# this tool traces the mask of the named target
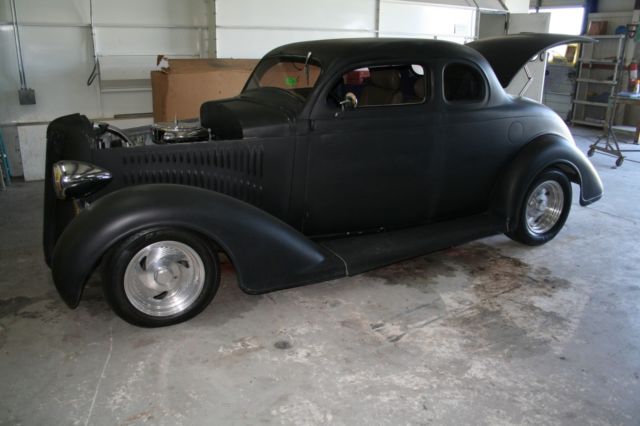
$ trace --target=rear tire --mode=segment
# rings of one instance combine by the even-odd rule
[[[564,226],[571,207],[572,193],[571,183],[564,173],[557,170],[551,169],[540,174],[532,183],[526,193],[519,211],[518,224],[515,229],[507,233],[509,237],[516,241],[529,245],[541,245],[553,239]]]
[[[109,251],[103,263],[103,291],[108,302],[117,315],[131,324],[146,327],[157,327],[170,325],[186,321],[199,313],[210,303],[218,289],[220,277],[220,270],[217,256],[208,242],[192,232],[170,228],[155,228],[137,233],[125,239]]]

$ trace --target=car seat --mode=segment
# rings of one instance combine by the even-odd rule
[[[402,103],[402,93],[400,89],[401,85],[401,76],[399,71],[394,69],[378,70],[370,69],[370,77],[362,92],[359,102],[360,106],[375,105],[386,105]]]

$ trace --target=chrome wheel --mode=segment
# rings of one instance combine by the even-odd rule
[[[527,201],[525,216],[527,229],[533,234],[540,235],[550,231],[556,224],[562,215],[564,204],[564,193],[561,185],[554,180],[545,180],[532,190]]]
[[[179,314],[189,309],[196,301],[203,291],[205,280],[205,269],[203,261],[196,251],[188,245],[175,241],[158,241],[143,248],[132,257],[126,268],[124,276],[124,288],[126,297],[135,308],[145,314],[156,317],[164,317]]]

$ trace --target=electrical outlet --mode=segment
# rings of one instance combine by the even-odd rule
[[[32,105],[36,104],[35,91],[32,89],[27,88],[25,89],[19,89],[19,101],[20,105]]]

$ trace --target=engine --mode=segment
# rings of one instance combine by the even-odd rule
[[[204,141],[211,140],[211,131],[201,126],[199,120],[192,120],[190,121],[162,122],[154,123],[151,127],[151,140],[157,144],[165,144]]]
[[[150,126],[144,126],[122,130],[116,127],[106,123],[95,123],[93,126],[98,149],[152,145],[160,145],[191,142],[211,141],[213,137],[210,130],[201,126],[198,119],[169,122],[161,122],[155,123]]]

